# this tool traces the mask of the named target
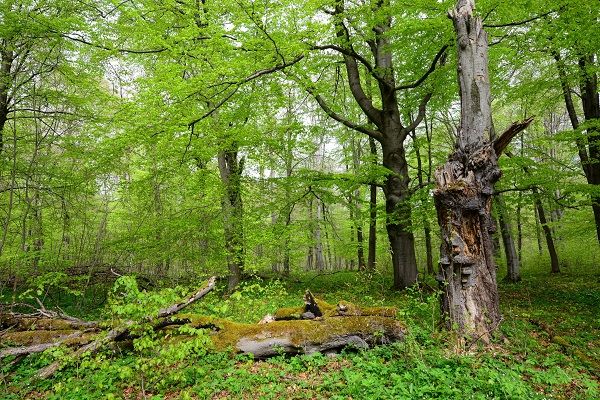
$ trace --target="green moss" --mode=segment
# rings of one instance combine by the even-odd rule
[[[370,307],[362,308],[348,301],[341,301],[336,305],[331,304],[319,298],[315,298],[316,301],[319,308],[323,314],[323,318],[327,318],[341,316],[380,316],[394,318],[397,314],[397,309],[394,307]],[[288,307],[278,309],[274,314],[275,320],[297,320],[301,318],[301,314],[305,312],[305,307]]]
[[[274,314],[274,318],[277,320],[285,320],[300,319],[301,314],[304,313],[304,307],[288,307],[286,308],[281,308],[277,310]]]
[[[20,346],[28,346],[47,343],[59,340],[64,337],[77,332],[76,330],[45,330],[37,330],[13,332],[6,333],[3,337],[3,342],[10,342]],[[96,335],[93,333],[86,333],[67,340],[64,344],[81,344],[89,342],[91,338]]]
[[[73,325],[67,320],[47,318],[19,318],[9,315],[4,315],[0,317],[0,326],[12,327],[19,330],[69,330],[73,328]]]
[[[384,335],[392,339],[399,339],[403,337],[405,328],[400,322],[390,318],[379,316],[363,316],[331,317],[318,320],[292,320],[276,321],[266,324],[244,324],[216,318],[190,314],[179,317],[189,319],[191,327],[198,328],[214,327],[211,337],[216,349],[221,350],[230,348],[235,350],[238,342],[242,339],[256,340],[279,339],[287,339],[294,345],[300,347],[308,343],[319,343],[326,342],[336,337],[348,335],[372,336],[374,337]]]

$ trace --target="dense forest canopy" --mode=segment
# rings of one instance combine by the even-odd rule
[[[437,0],[306,0],[302,1],[238,0],[98,0],[2,0],[0,10],[0,291],[13,296],[29,288],[66,290],[75,295],[130,274],[164,286],[192,285],[214,275],[224,279],[230,294],[255,276],[288,279],[314,272],[318,276],[344,270],[381,274],[385,286],[399,291],[417,284],[442,290],[442,310],[450,319],[447,326],[487,342],[500,323],[496,278],[519,283],[524,266],[541,265],[550,274],[578,267],[597,273],[600,258],[600,106],[598,84],[600,44],[600,6],[596,0],[479,0]]]
[[[452,2],[302,2],[236,2],[215,4],[205,1],[95,3],[6,1],[2,5],[2,75],[1,100],[2,232],[0,246],[4,274],[15,277],[109,266],[168,275],[226,273],[224,266],[252,271],[271,267],[284,273],[306,269],[365,268],[370,220],[379,236],[377,257],[368,265],[391,265],[402,274],[404,266],[424,273],[437,259],[434,210],[431,196],[432,174],[452,150],[459,115],[454,34],[446,14]],[[535,237],[541,229],[535,202],[538,198],[553,236],[563,242],[589,242],[595,226],[599,226],[595,131],[598,115],[597,70],[597,2],[527,2],[480,2],[477,11],[489,33],[494,126],[499,133],[513,121],[536,115],[532,126],[511,143],[510,158],[500,158],[505,173],[497,186],[515,233],[519,254],[536,257]],[[400,232],[403,259],[392,261],[384,227]],[[416,271],[396,278],[398,288],[415,281]],[[405,162],[395,163],[385,153],[400,151]],[[392,170],[404,177],[397,182],[386,178]],[[390,138],[377,137],[387,130],[402,132]],[[377,203],[370,202],[370,189],[378,195]]]

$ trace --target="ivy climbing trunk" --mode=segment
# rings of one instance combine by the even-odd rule
[[[494,260],[492,234],[494,225],[490,212],[494,183],[501,177],[493,136],[488,68],[488,48],[487,35],[482,26],[481,18],[472,15],[475,5],[473,0],[458,0],[455,8],[448,13],[453,21],[457,37],[458,59],[458,75],[461,103],[461,119],[455,150],[443,167],[435,172],[436,188],[434,194],[442,241],[440,251],[440,279],[443,284],[442,311],[448,328],[455,328],[463,338],[489,341],[491,333],[495,330],[501,321]]]

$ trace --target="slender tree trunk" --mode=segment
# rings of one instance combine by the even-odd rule
[[[224,195],[222,201],[222,208],[223,212],[225,247],[227,254],[227,260],[229,272],[228,285],[228,291],[231,292],[236,288],[240,281],[244,263],[243,222],[243,215],[241,185],[241,180],[244,164],[244,159],[238,160],[238,149],[236,144],[232,144],[228,149],[219,152],[218,157],[218,162],[221,179],[224,187]]]
[[[368,253],[367,269],[371,270],[375,270],[376,254],[377,232],[376,226],[377,220],[377,186],[373,184],[370,185],[369,210],[369,230]],[[377,157],[377,149],[375,141],[373,138],[369,138],[370,153],[373,159],[373,162],[376,166],[378,162]]]
[[[504,280],[515,283],[521,281],[520,270],[520,263],[515,246],[508,214],[501,194],[497,194],[495,199],[498,215],[501,234],[505,252],[507,265],[507,274]]]
[[[7,43],[2,43],[2,47],[0,49],[0,156],[2,156],[4,148],[4,130],[10,110],[9,99],[9,92],[13,79],[11,72],[15,56],[14,52],[7,48]]]
[[[284,208],[285,221],[284,234],[284,246],[283,271],[283,276],[289,277],[290,273],[290,228],[292,217],[292,213],[293,209],[291,203],[288,202],[291,197],[291,190],[289,182],[293,171],[292,172],[293,167],[292,162],[293,153],[289,151],[286,158],[286,182],[285,186],[286,198],[286,205]]]
[[[541,226],[545,236],[546,242],[550,257],[551,265],[551,273],[560,273],[559,263],[554,241],[552,236],[552,232],[549,226],[548,226],[544,208],[541,199],[538,194],[537,189],[534,189],[533,192],[535,205]]]
[[[542,240],[540,225],[540,220],[539,211],[536,200],[534,200],[534,208],[535,222],[536,236],[538,251],[538,255],[542,255],[543,251]]]
[[[422,220],[424,231],[426,250],[426,259],[427,273],[431,275],[435,274],[434,273],[433,260],[433,255],[431,239],[431,228],[425,210],[423,212]],[[417,161],[417,177],[420,187],[424,187],[423,169],[420,151],[420,145],[416,135],[415,129],[412,132],[413,141],[413,145],[415,150],[415,154]],[[427,121],[425,121],[425,125],[427,128]]]
[[[348,203],[351,210],[351,218],[354,222],[356,229],[357,251],[358,270],[362,271],[366,269],[366,264],[364,254],[364,239],[362,223],[362,212],[359,200],[361,197],[361,191],[358,187],[354,192],[354,199],[350,198]],[[360,166],[362,151],[360,141],[356,144],[356,139],[352,136],[351,144],[353,167],[354,173],[357,173]]]
[[[522,258],[522,241],[523,237],[522,232],[522,219],[521,215],[522,211],[522,192],[519,192],[517,208],[516,212],[517,234],[517,251],[519,262],[521,262]]]
[[[321,231],[321,222],[322,208],[321,204],[317,203],[316,210],[316,221],[314,233],[315,261],[315,268],[319,271],[323,271],[325,268],[325,263],[323,255],[323,245]]]
[[[436,189],[434,194],[442,236],[440,268],[440,276],[443,282],[442,310],[448,328],[456,328],[461,335],[471,339],[489,341],[491,334],[498,326],[501,321],[491,234],[494,228],[490,211],[494,184],[501,175],[497,162],[497,157],[492,140],[493,134],[488,67],[488,52],[487,35],[483,29],[481,19],[473,15],[474,4],[473,0],[458,0],[455,8],[450,13],[456,31],[458,48],[458,74],[461,102],[461,121],[456,149],[444,166],[436,171]]]
[[[585,121],[589,122],[600,119],[600,101],[598,91],[598,80],[593,68],[595,61],[593,56],[579,58],[580,73],[580,89]],[[582,168],[589,185],[600,185],[600,128],[593,124],[587,130],[587,136],[578,138],[576,142]],[[558,52],[554,52],[561,87],[565,104],[573,129],[577,130],[580,124],[571,94],[571,88],[568,82],[564,63]],[[592,191],[590,196],[598,243],[600,243],[600,195]]]
[[[16,181],[17,147],[17,133],[15,128],[13,131],[13,138],[12,142],[13,146],[12,153],[12,159],[11,178],[9,192],[9,198],[8,209],[4,211],[6,211],[6,216],[3,222],[3,227],[2,236],[0,242],[0,256],[2,255],[5,247],[8,232],[12,217],[13,208],[14,202],[14,193],[16,185]]]
[[[324,235],[327,255],[327,263],[324,267],[333,270],[335,265],[333,258],[335,252],[332,251],[332,247],[327,226],[325,223],[326,221],[327,209],[325,203],[321,203],[322,208],[323,228]]]
[[[315,239],[316,237],[314,221],[313,204],[313,198],[311,197],[308,204],[308,221],[310,232],[310,238],[312,242],[309,242],[307,257],[306,270],[310,271],[315,269],[315,257],[314,250],[316,241]]]

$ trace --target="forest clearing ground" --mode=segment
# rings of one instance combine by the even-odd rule
[[[500,337],[485,351],[458,349],[449,335],[437,329],[438,307],[435,295],[431,293],[432,282],[427,281],[426,290],[400,293],[390,291],[391,282],[385,276],[352,272],[321,276],[302,276],[300,282],[257,280],[245,283],[239,293],[223,302],[221,295],[208,295],[205,301],[192,306],[194,311],[246,322],[256,322],[263,315],[279,307],[296,305],[304,290],[308,288],[332,302],[343,299],[362,305],[394,305],[400,308],[399,318],[409,326],[407,341],[360,352],[349,350],[331,358],[320,354],[292,357],[281,356],[262,361],[255,361],[246,356],[231,357],[227,354],[208,351],[201,346],[181,348],[163,346],[157,341],[135,352],[111,356],[100,354],[62,371],[52,380],[37,382],[30,380],[37,368],[62,355],[64,350],[59,349],[24,360],[0,391],[1,399],[43,398],[60,399],[122,398],[127,399],[256,399],[305,399],[500,398],[515,399],[528,398],[593,399],[599,397],[600,323],[600,276],[595,272],[565,269],[561,275],[551,275],[536,268],[523,273],[523,281],[517,284],[500,283],[501,307],[504,319]]]

